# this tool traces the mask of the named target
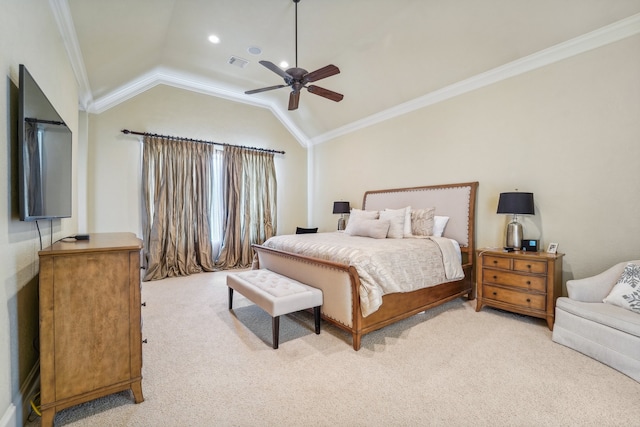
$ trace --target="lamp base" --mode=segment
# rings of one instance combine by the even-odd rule
[[[342,215],[338,221],[337,230],[340,231],[344,230],[346,227],[346,221],[343,215]]]
[[[516,221],[514,221],[507,224],[506,233],[506,237],[505,248],[510,249],[516,250],[520,250],[522,246],[523,232],[523,228],[521,224]]]

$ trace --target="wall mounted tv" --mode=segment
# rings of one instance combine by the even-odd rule
[[[24,65],[20,64],[19,71],[18,146],[19,188],[19,208],[21,221],[29,221],[72,217],[72,133],[54,108]]]

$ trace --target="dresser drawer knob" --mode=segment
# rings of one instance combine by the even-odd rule
[[[494,296],[497,295],[497,292],[494,291],[493,294]]]
[[[497,260],[493,260],[493,263],[496,264],[499,262]]]
[[[530,269],[531,269],[531,265],[527,265],[527,268]]]
[[[529,304],[531,302],[530,298],[527,298],[526,300]]]
[[[529,285],[532,283],[529,281],[526,282],[528,286]]]
[[[493,279],[497,279],[497,276],[495,275],[494,274]]]

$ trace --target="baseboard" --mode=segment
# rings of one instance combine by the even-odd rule
[[[18,427],[16,416],[16,409],[15,404],[11,403],[0,420],[0,427]]]
[[[39,359],[38,359],[25,380],[20,389],[19,395],[14,398],[13,406],[14,412],[14,426],[17,427],[25,425],[27,419],[31,411],[31,401],[34,397],[39,389],[40,384],[39,367],[40,369]],[[4,427],[6,426],[0,423],[0,427]],[[20,408],[20,413],[17,412],[17,408]]]

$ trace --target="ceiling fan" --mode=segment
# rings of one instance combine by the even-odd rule
[[[297,27],[297,5],[300,0],[292,0],[295,4],[295,57],[296,63],[294,68],[290,68],[285,71],[270,61],[261,60],[259,63],[270,70],[284,78],[285,84],[283,84],[246,91],[245,94],[253,94],[286,87],[291,87],[288,110],[296,110],[298,107],[301,89],[306,88],[309,92],[323,97],[333,101],[338,102],[343,99],[343,95],[339,93],[314,85],[307,84],[313,82],[341,73],[339,69],[336,65],[328,65],[317,70],[310,72],[302,68],[298,68]]]

